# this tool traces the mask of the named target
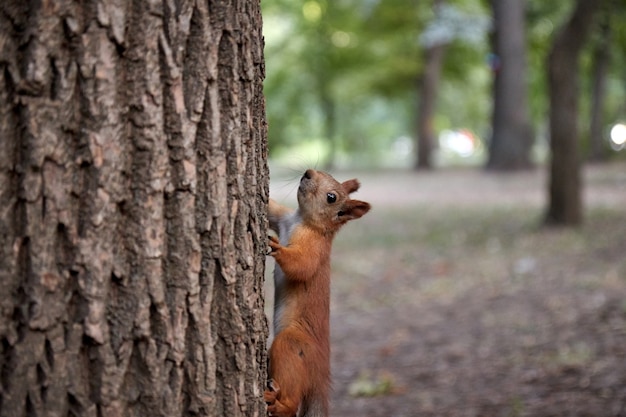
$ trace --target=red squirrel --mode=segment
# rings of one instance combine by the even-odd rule
[[[337,231],[348,221],[359,218],[370,210],[370,205],[366,202],[350,199],[349,194],[357,191],[360,185],[357,180],[353,179],[340,183],[327,173],[310,169],[302,176],[297,194],[299,207],[294,211],[269,199],[269,217],[270,227],[279,237],[269,236],[270,255],[277,261],[274,273],[275,291],[274,326],[275,336],[269,352],[269,380],[264,396],[269,416],[286,417],[327,417],[329,408],[330,374],[329,315],[330,299],[330,257],[332,241]]]

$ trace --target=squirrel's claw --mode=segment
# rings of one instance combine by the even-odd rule
[[[274,236],[268,236],[269,242],[268,242],[270,249],[269,247],[269,251],[266,255],[271,255],[277,251],[281,246],[278,238]]]
[[[268,411],[272,412],[275,411],[275,404],[280,396],[280,389],[277,383],[272,379],[267,380],[267,386],[264,395],[264,399],[268,407]]]
[[[267,382],[267,388],[269,391],[278,393],[280,390],[280,389],[276,381],[273,380],[275,379],[268,379]]]

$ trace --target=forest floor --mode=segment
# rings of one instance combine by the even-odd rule
[[[445,170],[433,172],[336,172],[339,181],[358,176],[363,188],[353,196],[370,202],[374,209],[363,218],[344,227],[334,244],[331,311],[333,394],[330,407],[332,417],[403,416],[510,416],[626,416],[626,163],[585,167],[584,176],[585,224],[578,229],[544,228],[540,225],[546,202],[546,177],[543,169],[516,174],[495,174],[476,169]],[[273,181],[271,195],[284,203],[294,203],[298,178]],[[274,265],[268,261],[268,313],[271,309],[271,273]]]

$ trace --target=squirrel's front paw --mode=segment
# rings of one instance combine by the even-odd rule
[[[282,247],[280,243],[278,238],[274,236],[268,236],[268,242],[270,249],[269,255],[272,255]]]
[[[271,416],[276,410],[276,404],[277,400],[280,396],[280,389],[277,383],[272,379],[267,380],[267,387],[264,393],[264,400],[267,404],[268,414]]]

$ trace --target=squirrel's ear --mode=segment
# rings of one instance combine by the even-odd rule
[[[360,182],[356,179],[351,179],[346,181],[341,184],[345,191],[349,194],[354,192],[358,190],[360,186]]]
[[[348,200],[343,206],[341,211],[339,212],[339,216],[343,221],[347,221],[359,218],[366,214],[371,208],[370,204],[366,202],[357,200]]]

